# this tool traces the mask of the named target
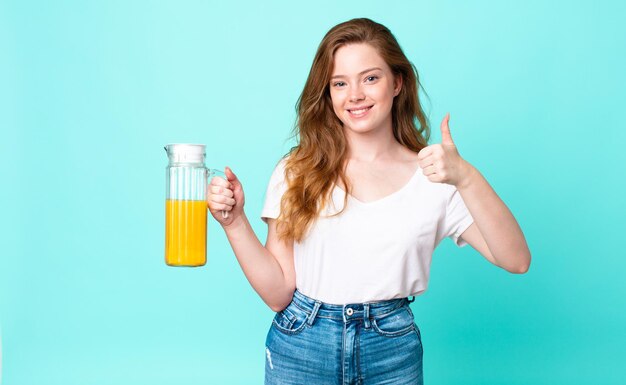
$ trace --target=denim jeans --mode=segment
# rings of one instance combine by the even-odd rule
[[[366,385],[375,384],[423,384],[422,363],[423,352],[420,333],[406,298],[360,304],[336,305],[322,303],[306,296],[296,290],[292,301],[287,308],[276,314],[266,340],[265,385],[286,384],[311,385],[350,384]]]

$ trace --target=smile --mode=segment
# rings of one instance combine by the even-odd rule
[[[353,116],[356,117],[360,117],[365,115],[373,106],[367,106],[369,107],[365,107],[357,109],[350,109],[346,110]]]

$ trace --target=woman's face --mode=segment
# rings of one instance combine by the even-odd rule
[[[392,120],[391,111],[394,97],[399,93],[401,85],[400,76],[396,81],[389,67],[373,46],[365,43],[345,45],[337,49],[334,56],[334,64],[330,84],[330,94],[334,111],[343,124],[344,128],[360,134],[381,130],[391,130]]]

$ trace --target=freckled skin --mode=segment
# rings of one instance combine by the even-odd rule
[[[335,114],[342,122],[347,134],[363,134],[376,132],[382,130],[391,130],[392,120],[391,111],[394,97],[399,93],[401,86],[401,78],[395,78],[391,70],[384,60],[373,46],[363,43],[342,46],[335,52],[332,77],[330,85],[330,93]],[[363,116],[354,115],[348,110],[372,106]]]

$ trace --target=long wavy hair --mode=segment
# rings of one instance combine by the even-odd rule
[[[366,43],[374,47],[390,68],[394,75],[402,77],[402,87],[392,104],[392,122],[393,134],[398,143],[417,153],[428,144],[430,129],[418,97],[419,79],[416,68],[407,58],[390,30],[382,25],[366,18],[358,18],[336,25],[325,36],[319,46],[303,90],[296,105],[297,118],[293,133],[299,143],[286,154],[285,173],[287,189],[282,198],[280,214],[277,220],[279,238],[302,241],[311,225],[316,221],[321,211],[331,198],[333,186],[340,180],[346,188],[343,209],[347,206],[351,185],[345,173],[347,161],[347,141],[344,135],[341,122],[334,112],[329,88],[333,69],[334,55],[339,47],[350,44]]]

